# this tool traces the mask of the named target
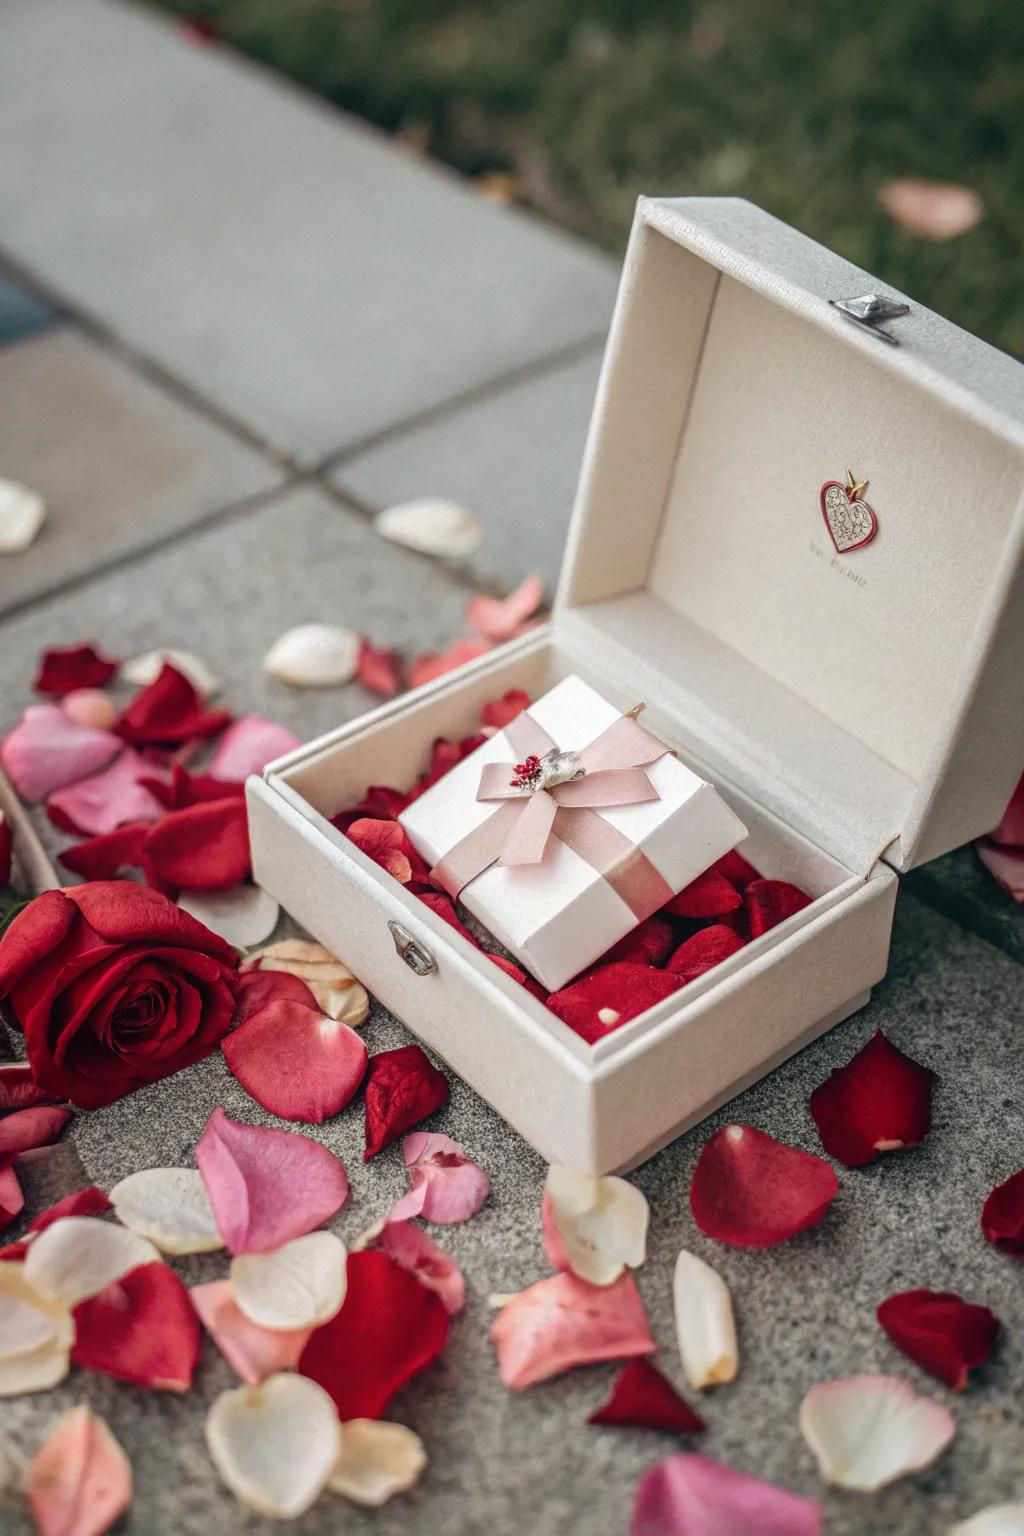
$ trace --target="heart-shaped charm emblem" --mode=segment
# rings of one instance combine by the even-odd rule
[[[836,481],[828,481],[821,487],[820,498],[821,511],[835,548],[839,554],[845,554],[869,544],[877,534],[878,524],[874,511],[868,503],[860,498],[859,492],[864,486],[856,484],[848,470],[849,485]]]

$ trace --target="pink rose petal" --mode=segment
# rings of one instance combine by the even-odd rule
[[[196,1160],[212,1204],[218,1227],[231,1254],[269,1251],[320,1226],[343,1206],[350,1190],[344,1166],[331,1152],[301,1134],[233,1122],[218,1107],[213,1113],[196,1148]]]
[[[984,215],[984,204],[978,193],[966,186],[911,178],[899,178],[886,182],[878,191],[879,202],[892,219],[906,232],[924,239],[944,241],[965,233],[976,226]]]
[[[450,1224],[468,1220],[482,1206],[490,1191],[490,1182],[486,1173],[466,1155],[460,1145],[444,1135],[416,1132],[404,1137],[403,1154],[410,1177],[411,1189],[393,1208],[389,1220],[396,1221],[419,1215],[425,1220],[441,1224]]]
[[[516,1391],[557,1375],[577,1365],[649,1354],[655,1350],[640,1295],[632,1275],[627,1273],[611,1285],[595,1288],[567,1272],[538,1282],[507,1302],[492,1325],[491,1337],[495,1341],[501,1378],[505,1386]]]
[[[456,1262],[421,1229],[409,1221],[389,1218],[377,1239],[377,1245],[405,1269],[416,1276],[427,1288],[437,1293],[449,1315],[455,1315],[461,1311],[465,1303],[465,1280]]]
[[[677,1453],[652,1466],[642,1477],[635,1496],[629,1536],[818,1536],[822,1529],[822,1510],[819,1502],[799,1496],[724,1465],[695,1454]]]
[[[26,1494],[40,1536],[102,1536],[127,1509],[132,1498],[132,1472],[126,1455],[104,1421],[94,1416],[87,1405],[80,1405],[65,1413],[28,1467]]]
[[[497,642],[512,638],[536,611],[542,602],[544,589],[542,579],[536,575],[529,575],[516,590],[503,599],[496,599],[483,595],[473,596],[467,605],[466,616],[471,628],[486,639]]]
[[[79,781],[52,794],[47,803],[47,814],[57,827],[85,836],[104,835],[128,823],[154,822],[164,815],[164,807],[152,792],[140,781],[152,775],[152,768],[132,748],[126,748],[112,764],[100,773]]]
[[[55,791],[97,772],[115,756],[122,744],[111,732],[78,726],[70,720],[58,704],[31,705],[0,747],[0,760],[19,796],[30,803],[40,802]]]
[[[35,1106],[18,1110],[0,1119],[0,1161],[19,1156],[27,1151],[49,1145],[56,1141],[64,1127],[73,1116],[70,1110],[55,1106]]]
[[[217,779],[229,781],[243,781],[249,774],[260,774],[269,762],[293,750],[301,744],[300,739],[288,729],[257,715],[246,715],[239,718],[224,732],[207,772]]]
[[[269,999],[222,1041],[222,1052],[232,1074],[259,1104],[282,1119],[318,1124],[336,1114],[352,1100],[365,1075],[368,1063],[368,1049],[354,1029],[323,1014],[305,984],[285,972],[255,973],[268,991]],[[308,999],[296,999],[296,981]]]
[[[0,1230],[9,1225],[24,1208],[24,1197],[13,1164],[0,1165]]]
[[[78,725],[96,729],[109,730],[115,725],[120,713],[110,695],[101,689],[93,687],[81,687],[65,695],[61,701],[61,707],[72,722]]]
[[[981,863],[1010,896],[1018,903],[1024,902],[1024,847],[1002,846],[990,839],[983,839],[975,843],[975,849]]]
[[[456,642],[444,653],[423,653],[412,660],[408,668],[408,684],[413,688],[425,685],[483,655],[492,648],[491,642],[481,639],[464,639]]]
[[[202,1323],[221,1353],[243,1381],[253,1385],[279,1371],[296,1369],[299,1358],[312,1329],[272,1330],[252,1322],[237,1306],[229,1279],[192,1286],[190,1293],[191,1300]]]

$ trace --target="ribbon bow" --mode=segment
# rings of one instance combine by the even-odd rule
[[[563,842],[606,878],[640,922],[670,899],[674,892],[639,848],[598,813],[598,808],[634,805],[660,798],[645,770],[671,750],[637,722],[638,709],[623,716],[579,752],[563,752],[526,710],[505,727],[506,738],[524,760],[521,764],[489,763],[482,767],[477,799],[499,807],[481,824],[459,841],[434,867],[430,878],[454,897],[479,874],[495,863],[508,867],[542,862],[552,836]]]

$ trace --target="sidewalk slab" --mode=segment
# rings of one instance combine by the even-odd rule
[[[48,506],[47,520],[35,543],[24,554],[0,557],[0,614],[126,553],[143,548],[227,506],[281,483],[282,472],[263,456],[74,329],[60,325],[0,351],[0,475],[21,481],[42,494]]]
[[[55,312],[52,307],[36,295],[8,277],[0,269],[0,347],[6,346],[46,327],[55,320]]]
[[[480,517],[485,537],[468,564],[479,577],[509,589],[530,572],[540,573],[552,591],[559,574],[601,362],[600,347],[576,361],[544,372],[393,437],[339,465],[330,477],[340,490],[375,510],[416,497],[435,496],[459,502]]]
[[[383,136],[304,95],[224,49],[195,46],[173,23],[117,0],[6,0],[0,18],[0,246],[59,293],[277,447],[309,463],[506,373],[604,330],[618,280],[614,262],[525,214],[495,207],[447,171],[392,147]]]
[[[1018,904],[998,884],[979,861],[972,847],[968,846],[954,851],[904,876],[904,884],[917,896],[982,938],[995,945],[1019,962],[1024,963],[1024,904]]]

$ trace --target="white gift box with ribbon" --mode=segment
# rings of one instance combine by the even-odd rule
[[[415,849],[436,869],[435,876],[549,991],[560,988],[748,835],[746,828],[710,784],[686,767],[668,746],[613,706],[578,676],[570,675],[533,703],[523,715],[468,756],[407,808],[399,817]],[[606,751],[583,777],[544,792],[512,787],[513,767],[532,750],[539,757],[554,747],[586,757],[601,742]],[[623,786],[608,765],[618,731],[620,746],[616,760],[644,763],[617,776],[635,775]],[[547,808],[537,839],[531,842],[520,815]],[[526,844],[519,857],[509,845],[518,834]]]

